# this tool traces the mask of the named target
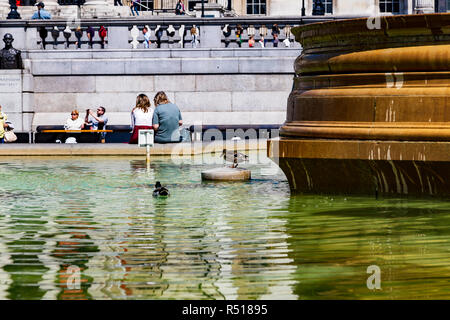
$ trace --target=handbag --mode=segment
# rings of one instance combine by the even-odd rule
[[[11,129],[10,131],[6,131],[4,134],[4,138],[5,142],[9,143],[14,142],[17,140],[17,136],[15,134]]]

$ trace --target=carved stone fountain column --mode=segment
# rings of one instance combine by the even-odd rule
[[[450,31],[446,28],[450,23],[450,14],[426,14],[422,15],[403,15],[382,17],[380,29],[367,29],[367,19],[355,19],[312,24],[291,29],[303,47],[303,52],[296,60],[294,85],[288,101],[287,118],[280,130],[280,139],[268,140],[268,155],[278,163],[286,175],[293,193],[357,194],[395,196],[404,195],[450,197],[450,115],[448,104],[450,97],[450,55]]]

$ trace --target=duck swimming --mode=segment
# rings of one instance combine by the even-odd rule
[[[153,191],[153,195],[154,197],[163,196],[168,196],[170,195],[169,191],[165,186],[164,188],[158,180],[155,185],[155,190]]]
[[[221,155],[226,162],[231,162],[233,163],[231,167],[232,168],[236,168],[238,165],[238,163],[248,161],[248,155],[235,151],[229,151],[225,149],[223,149],[223,151]]]

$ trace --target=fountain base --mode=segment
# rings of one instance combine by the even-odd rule
[[[247,169],[243,168],[236,168],[225,167],[221,168],[216,168],[201,172],[202,180],[215,181],[246,181],[251,179],[251,171]]]

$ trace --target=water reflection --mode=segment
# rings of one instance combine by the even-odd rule
[[[45,242],[39,239],[39,233],[45,229],[46,221],[40,219],[39,215],[47,212],[44,210],[24,206],[24,208],[11,207],[8,213],[8,218],[4,219],[5,227],[14,235],[7,238],[4,244],[4,252],[2,249],[2,260],[6,262],[2,268],[4,272],[8,273],[8,278],[7,298],[12,299],[40,299],[45,295],[46,291],[40,288],[40,283],[44,274],[48,269],[43,263],[40,258]],[[34,213],[27,214],[29,211]]]
[[[161,221],[164,217],[164,210],[159,209],[153,214],[136,215],[135,207],[128,208],[128,221],[120,234],[121,241],[118,244],[115,257],[116,261],[116,274],[114,281],[111,285],[117,287],[120,291],[111,290],[111,298],[131,297],[132,298],[160,297],[168,287],[167,282],[162,279],[162,274],[161,265],[165,263],[167,259],[163,234],[164,226]],[[139,206],[138,202],[135,206]]]
[[[435,201],[307,196],[290,197],[288,185],[284,176],[271,169],[271,164],[246,164],[252,171],[252,181],[235,183],[202,183],[200,172],[217,165],[202,165],[189,158],[176,165],[164,158],[153,159],[149,169],[144,159],[108,158],[60,158],[33,160],[21,158],[0,165],[0,174],[4,182],[0,187],[0,298],[21,299],[223,299],[387,299],[448,298],[450,294],[447,284],[449,276],[450,207],[446,202]],[[370,264],[381,267],[381,290],[369,290],[366,285]],[[171,196],[165,199],[152,198],[153,185],[157,179],[170,188]],[[74,287],[70,281],[73,270],[80,270],[80,287]]]
[[[65,199],[60,204],[63,209],[61,214],[57,216],[55,222],[66,232],[58,236],[52,255],[58,261],[59,269],[57,273],[56,281],[60,289],[56,299],[67,300],[82,300],[93,299],[88,291],[94,279],[86,274],[88,262],[93,253],[98,252],[98,248],[91,239],[90,233],[95,233],[96,228],[92,213],[89,208],[91,204],[81,197],[81,199],[75,197],[75,199]]]
[[[377,201],[365,198],[339,198],[303,196],[291,198],[289,206],[288,232],[291,236],[288,241],[292,250],[290,255],[294,260],[297,267],[295,293],[302,299],[425,299],[448,298],[450,293],[447,285],[450,274],[450,256],[448,252],[450,210],[436,208],[420,201],[394,200]],[[367,268],[372,265],[378,265],[381,270],[381,290],[369,290],[366,284],[368,277]]]

